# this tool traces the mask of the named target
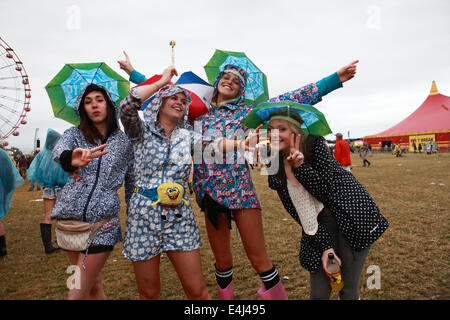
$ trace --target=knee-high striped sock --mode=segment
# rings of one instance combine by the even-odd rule
[[[268,290],[276,285],[280,280],[279,274],[276,268],[274,266],[273,268],[265,272],[259,273],[259,275],[266,289],[267,290]]]
[[[232,281],[232,276],[233,274],[232,267],[231,267],[228,269],[222,271],[218,269],[217,268],[215,264],[215,272],[216,280],[218,284],[221,289],[225,289]]]

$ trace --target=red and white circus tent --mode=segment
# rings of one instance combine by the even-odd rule
[[[419,142],[423,146],[428,142],[435,142],[440,151],[450,151],[450,97],[440,94],[437,89],[435,81],[433,81],[429,95],[421,105],[410,115],[402,121],[390,128],[374,135],[365,136],[364,140],[371,144],[373,150],[379,151],[385,146],[399,143],[404,147],[411,151],[413,150],[413,141],[418,146]]]

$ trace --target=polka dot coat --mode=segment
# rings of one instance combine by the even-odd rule
[[[311,151],[305,153],[305,161],[299,168],[293,169],[294,175],[301,184],[317,199],[324,204],[336,220],[339,231],[343,234],[349,245],[355,251],[360,251],[368,247],[379,238],[388,227],[389,223],[383,216],[375,203],[367,191],[350,172],[345,171],[333,157],[323,137],[309,135],[306,142],[306,149]],[[329,232],[319,221],[318,232],[312,236],[302,232],[300,255],[300,264],[307,270],[311,272],[317,270],[321,265],[321,257],[324,250],[336,247]],[[300,220],[288,192],[287,187],[276,175],[270,175],[268,179],[270,188],[276,190],[285,208],[292,217],[300,224]]]

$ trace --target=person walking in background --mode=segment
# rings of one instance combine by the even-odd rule
[[[19,173],[8,153],[0,147],[0,257],[7,255],[5,232],[4,226],[1,220],[3,219],[10,209],[11,205],[12,197],[16,188],[24,184],[24,180]]]
[[[343,140],[343,136],[342,133],[337,133],[336,136],[336,141],[334,149],[334,155],[335,159],[339,162],[344,169],[350,172],[351,172],[351,162],[350,151],[350,147],[347,141]]]
[[[426,153],[427,155],[431,155],[432,153],[432,144],[429,142],[427,142],[425,147]]]
[[[400,144],[401,143],[397,143],[394,148],[394,152],[393,154],[397,157],[402,157],[402,150]]]
[[[371,164],[368,159],[368,158],[372,156],[372,153],[371,148],[367,141],[364,141],[362,146],[360,148],[359,153],[360,157],[363,161],[363,166],[366,167],[366,162],[369,167]]]
[[[29,173],[30,171],[28,167],[28,175],[27,179],[31,181],[30,186],[31,187],[27,190],[29,191],[33,191],[36,184],[36,190],[40,192],[41,186],[38,181],[31,179],[30,180]],[[40,149],[36,149],[31,155],[30,160],[30,167],[36,157],[39,155]]]
[[[42,198],[43,198],[44,210],[44,217],[43,221],[40,225],[41,236],[45,253],[48,254],[60,249],[58,246],[53,246],[51,239],[52,234],[51,213],[62,188],[66,183],[68,179],[68,174],[62,169],[60,165],[53,160],[52,155],[52,151],[61,136],[59,133],[52,129],[48,129],[45,144],[43,150],[38,153],[34,158],[28,170],[28,176],[29,180],[36,181],[37,185],[42,185],[44,190]]]
[[[27,170],[29,166],[29,163],[25,155],[23,153],[20,157],[18,162],[17,163],[19,170],[20,173],[23,179],[26,180],[27,178]]]
[[[438,153],[438,146],[435,140],[434,142],[433,140],[432,149],[434,153]]]

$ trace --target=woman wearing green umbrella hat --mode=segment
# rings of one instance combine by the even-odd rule
[[[343,169],[330,152],[323,137],[309,134],[302,129],[303,119],[294,112],[289,113],[273,111],[269,119],[268,131],[278,130],[277,134],[269,133],[272,144],[272,151],[278,152],[279,168],[278,172],[268,176],[269,187],[276,190],[286,210],[302,227],[301,247],[299,256],[301,265],[310,273],[310,299],[329,299],[331,291],[329,280],[331,274],[328,269],[328,254],[332,253],[341,266],[341,273],[343,281],[343,287],[339,294],[340,299],[359,299],[358,287],[360,275],[372,243],[376,241],[388,227],[388,221],[384,218],[370,195],[351,173]]]
[[[82,250],[66,244],[63,233],[57,233],[57,240],[60,247],[66,250],[70,263],[79,267],[80,273],[80,286],[75,286],[69,289],[68,298],[72,300],[85,299],[105,299],[101,270],[116,244],[122,240],[121,227],[119,215],[120,201],[118,190],[124,185],[127,207],[131,197],[134,184],[134,162],[133,147],[125,133],[120,130],[118,119],[118,110],[107,89],[99,85],[89,84],[80,92],[74,109],[79,119],[80,125],[66,130],[53,149],[53,159],[60,164],[63,169],[69,173],[69,180],[64,186],[53,209],[51,217],[59,220],[57,224],[67,221],[77,224],[84,222],[91,224],[89,237],[83,245]]]
[[[258,293],[262,299],[287,299],[286,295],[279,276],[268,255],[265,244],[260,204],[257,198],[256,192],[251,180],[251,175],[241,152],[235,152],[242,147],[242,140],[237,139],[233,141],[230,139],[219,142],[219,148],[223,151],[232,150],[234,163],[227,163],[230,157],[224,154],[223,163],[194,162],[194,189],[198,204],[205,213],[208,236],[216,261],[215,265],[218,293],[219,299],[233,299],[232,267],[233,263],[230,240],[231,219],[235,221],[248,257],[252,265],[260,276],[263,283]],[[247,73],[242,68],[232,65],[226,65],[217,77],[214,84],[215,90],[211,104],[212,108],[209,112],[197,119],[197,125],[201,123],[201,130],[204,137],[218,139],[231,136],[236,137],[235,132],[245,132],[248,128],[240,122],[248,115],[254,106],[245,104],[245,94],[247,78]],[[300,103],[314,104],[320,101],[323,96],[337,88],[341,87],[343,82],[348,81],[356,74],[356,60],[330,76],[319,81],[271,99],[271,101],[282,101],[289,100]]]

